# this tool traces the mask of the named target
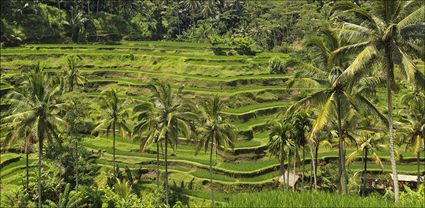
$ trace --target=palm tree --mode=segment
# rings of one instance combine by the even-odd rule
[[[216,0],[206,0],[203,2],[203,6],[201,12],[200,12],[203,17],[205,18],[209,18],[216,14],[217,7],[216,2]]]
[[[305,151],[305,147],[307,144],[307,140],[306,133],[309,132],[310,128],[311,128],[311,124],[308,118],[309,117],[307,113],[302,111],[299,111],[292,115],[291,122],[292,129],[291,129],[295,147],[295,152],[298,156],[298,148],[302,146],[302,183],[304,183],[304,171]],[[296,172],[295,165],[295,159],[294,162],[294,172]]]
[[[69,20],[63,22],[64,25],[68,26],[71,31],[71,37],[72,41],[77,42],[81,41],[80,40],[80,34],[81,30],[86,22],[89,21],[88,19],[84,17],[82,12],[81,11],[77,11],[73,6],[70,11],[71,13],[69,16]]]
[[[199,0],[186,0],[184,3],[186,8],[188,9],[191,14],[190,17],[191,15],[191,23],[193,27],[195,24],[195,16],[196,14],[199,10],[201,5]]]
[[[140,151],[143,152],[151,143],[156,142],[157,168],[157,188],[159,188],[159,179],[160,175],[159,166],[160,165],[159,158],[160,153],[159,148],[159,144],[161,140],[159,137],[159,131],[161,128],[161,116],[160,111],[156,108],[154,103],[148,102],[144,102],[135,106],[133,110],[135,114],[137,122],[133,130],[133,138],[141,139]],[[142,135],[147,132],[146,136]]]
[[[22,86],[15,87],[6,97],[7,102],[11,107],[10,114],[2,119],[2,123],[7,123],[18,126],[21,130],[18,130],[19,134],[29,130],[33,131],[38,142],[38,207],[41,207],[42,203],[42,196],[41,173],[42,164],[43,144],[46,138],[50,142],[52,142],[52,135],[57,139],[57,128],[66,126],[66,122],[61,119],[57,114],[62,104],[57,99],[61,92],[62,92],[60,86],[51,86],[51,85],[43,68],[39,64],[32,67],[32,72],[27,75],[26,79],[22,84]]]
[[[191,129],[188,123],[188,121],[197,117],[195,113],[189,111],[194,107],[187,102],[183,100],[179,93],[177,94],[173,94],[170,84],[159,83],[157,84],[152,84],[148,85],[148,86],[152,93],[151,100],[152,103],[159,112],[160,118],[159,122],[160,124],[160,128],[158,138],[165,140],[165,152],[164,156],[165,164],[165,182],[166,202],[167,206],[169,204],[168,181],[168,143],[171,143],[174,152],[177,148],[179,132],[180,133],[187,138],[191,138]]]
[[[200,143],[200,147],[204,147],[205,152],[210,148],[210,185],[211,191],[212,207],[214,207],[214,200],[212,166],[213,154],[214,148],[216,151],[218,147],[222,147],[226,148],[229,147],[234,148],[234,143],[236,139],[236,136],[234,128],[231,124],[225,121],[222,112],[224,105],[223,101],[217,95],[212,98],[202,103],[200,131],[203,139]]]
[[[98,132],[105,131],[107,136],[112,131],[113,141],[112,149],[113,153],[113,160],[114,180],[116,180],[117,174],[117,169],[115,159],[116,130],[118,130],[123,138],[127,137],[130,131],[127,124],[126,119],[128,116],[128,110],[126,107],[126,101],[122,102],[119,98],[115,89],[110,89],[102,92],[103,96],[102,95],[103,102],[101,108],[103,115],[103,119],[98,122],[96,127],[92,131],[93,134]]]
[[[74,90],[74,86],[77,85],[82,85],[87,82],[87,79],[81,75],[79,74],[78,65],[78,59],[82,59],[81,58],[73,56],[71,56],[67,58],[67,67],[65,71],[65,76],[67,80],[68,87],[68,91],[71,92]]]
[[[323,88],[323,89],[313,93],[299,101],[290,107],[287,112],[291,112],[298,109],[303,106],[319,106],[321,109],[315,121],[308,140],[312,141],[317,133],[328,123],[332,121],[329,117],[334,115],[337,122],[336,126],[339,145],[338,176],[338,189],[340,193],[342,192],[341,183],[342,181],[343,193],[348,194],[347,183],[347,178],[345,168],[344,131],[343,130],[343,121],[351,107],[358,109],[368,109],[373,113],[382,119],[384,118],[376,108],[363,94],[369,91],[370,88],[380,83],[380,77],[368,77],[364,79],[356,85],[346,82],[347,83],[338,82],[341,73],[345,63],[342,56],[332,57],[333,52],[338,50],[343,47],[343,42],[338,38],[336,33],[331,30],[324,30],[322,36],[311,36],[305,42],[307,46],[311,46],[315,49],[317,49],[319,62],[315,64],[318,66],[297,62],[293,63],[307,68],[315,73],[314,79],[308,74],[297,74],[294,80],[300,80],[307,83],[315,83]]]
[[[380,165],[380,166],[383,171],[383,165],[379,155],[379,152],[385,149],[387,147],[383,143],[384,138],[378,133],[374,133],[369,131],[363,131],[361,135],[357,140],[357,144],[358,148],[349,155],[348,154],[347,163],[351,163],[355,160],[358,155],[361,155],[363,164],[363,170],[361,176],[362,186],[360,194],[365,196],[366,181],[367,165],[368,159],[368,155],[371,154],[373,161]]]
[[[402,110],[402,116],[401,121],[410,125],[401,125],[401,131],[404,135],[406,146],[406,148],[411,150],[412,152],[416,154],[417,160],[417,172],[418,178],[417,182],[419,187],[421,175],[420,170],[420,152],[425,150],[425,94],[416,88],[416,89],[404,95],[401,99],[402,103],[406,108]]]
[[[332,53],[332,57],[338,57],[339,54],[353,54],[353,52],[360,51],[351,64],[343,73],[339,79],[338,83],[349,81],[352,82],[354,78],[358,78],[368,70],[369,70],[372,63],[381,63],[386,67],[387,88],[388,124],[390,143],[390,156],[394,187],[395,201],[399,201],[399,189],[394,144],[392,113],[393,108],[392,97],[392,93],[394,78],[394,64],[400,65],[404,75],[410,80],[414,81],[419,86],[425,89],[425,79],[412,60],[419,54],[424,41],[421,35],[421,26],[425,11],[425,6],[421,5],[420,2],[397,0],[383,0],[374,2],[373,5],[365,4],[362,6],[347,2],[337,3],[334,9],[342,9],[344,12],[337,12],[337,17],[351,13],[355,13],[358,18],[347,18],[350,22],[343,22],[341,28],[338,29],[340,35],[351,43],[341,48]]]
[[[269,135],[269,140],[267,145],[267,149],[270,154],[277,157],[280,161],[280,174],[283,178],[284,177],[285,169],[284,165],[286,157],[286,150],[290,145],[289,132],[291,127],[286,123],[282,121],[272,121],[271,123],[271,127]],[[288,185],[287,180],[285,183],[288,189]],[[289,167],[289,162],[288,165]]]

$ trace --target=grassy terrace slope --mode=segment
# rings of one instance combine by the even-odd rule
[[[255,56],[217,56],[213,54],[208,44],[165,42],[136,42],[126,41],[116,45],[88,44],[34,44],[16,48],[2,49],[0,71],[4,79],[12,81],[26,71],[30,65],[39,62],[45,65],[47,72],[61,74],[66,64],[66,56],[74,54],[82,58],[79,62],[80,72],[89,80],[82,91],[67,95],[78,98],[96,108],[100,92],[111,87],[117,88],[121,98],[140,100],[146,100],[150,93],[144,86],[151,81],[163,81],[171,84],[175,90],[182,89],[185,97],[196,102],[215,94],[221,95],[229,107],[224,112],[242,133],[251,132],[254,138],[240,135],[235,146],[235,154],[228,150],[218,152],[224,157],[218,157],[214,162],[214,182],[221,186],[236,185],[245,185],[260,186],[271,183],[279,175],[278,162],[275,158],[263,155],[268,139],[268,133],[265,129],[266,124],[285,108],[298,99],[298,95],[318,90],[318,88],[294,88],[288,89],[286,83],[291,74],[277,75],[270,75],[266,64],[271,57],[277,56],[284,60],[288,58],[288,54],[274,53],[260,53]],[[200,198],[208,198],[203,191],[205,187],[204,181],[208,180],[209,155],[201,152],[195,156],[196,148],[187,141],[179,144],[177,152],[169,154],[171,178],[177,182],[182,181],[188,182],[195,178],[198,188],[187,195]],[[139,152],[139,144],[122,138],[117,141],[117,160],[120,167],[127,166],[131,169],[140,168],[154,170],[156,161],[155,148],[150,146],[144,154]],[[2,155],[0,162],[2,184],[9,184],[5,188],[21,183],[19,177],[23,177],[25,164],[22,154],[8,153]],[[102,136],[94,138],[88,135],[82,142],[86,148],[100,154],[97,164],[107,169],[111,168],[112,143],[110,138]],[[337,155],[338,151],[320,148],[319,159],[333,160]],[[413,173],[417,170],[414,163],[405,162],[398,165],[401,173]],[[389,172],[388,154],[382,152],[384,161],[384,172]],[[349,166],[349,170],[358,171],[362,167],[359,160]],[[379,172],[379,167],[375,164],[369,163],[370,171]],[[415,157],[410,152],[402,153],[404,159]],[[309,170],[310,155],[306,154],[306,169]],[[31,164],[36,159],[32,153]],[[2,84],[1,89],[10,87]],[[347,154],[355,149],[349,148]],[[224,193],[217,193],[220,197]]]

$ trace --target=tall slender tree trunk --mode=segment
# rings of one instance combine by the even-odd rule
[[[345,150],[345,142],[343,139],[342,144],[342,152],[341,150],[342,156],[341,162],[342,170],[342,180],[343,184],[344,194],[348,194],[348,180],[346,171],[346,167],[345,162],[346,162],[345,155],[346,155]]]
[[[116,167],[115,152],[116,139],[115,132],[116,124],[116,120],[114,119],[112,126],[113,142],[113,167],[114,177],[114,181],[118,180],[117,179],[117,169]]]
[[[215,133],[213,130],[213,139],[212,137],[211,142],[210,159],[210,165],[209,163],[210,167],[209,169],[210,175],[210,181],[211,197],[212,202],[211,206],[214,207],[214,198],[213,183],[212,166],[212,161],[214,145]]]
[[[420,152],[418,149],[417,154],[417,186],[418,188],[421,182],[421,178],[420,167]]]
[[[337,117],[338,123],[338,127],[339,147],[339,154],[338,173],[338,190],[340,194],[341,192],[341,181],[343,188],[344,194],[347,194],[348,192],[347,186],[347,182],[345,170],[345,159],[344,144],[344,140],[342,130],[341,118],[342,119],[341,113],[341,109],[340,96],[341,95],[337,94],[337,113],[338,119]]]
[[[76,192],[78,193],[79,177],[78,162],[79,162],[78,147],[78,141],[75,141],[75,158],[76,156],[75,163],[75,169],[76,185]]]
[[[315,171],[314,175],[315,174],[317,176],[318,167],[320,166],[318,159],[318,155],[319,143],[317,143],[315,147],[315,156],[314,158],[316,166]]]
[[[160,185],[159,182],[160,175],[159,168],[159,164],[160,166],[159,161],[159,153],[160,155],[159,150],[159,141],[156,142],[157,159],[157,165],[156,163],[157,167],[157,180],[156,178],[157,186],[158,190]],[[157,139],[158,141],[158,138]]]
[[[26,189],[26,193],[29,194],[29,149],[28,144],[29,146],[28,135],[25,140],[25,157],[26,155],[25,161],[26,177],[25,185]]]
[[[281,145],[281,150],[280,165],[280,174],[282,177],[284,183],[286,184],[285,179],[285,169],[284,165],[285,157],[284,145]]]
[[[39,136],[42,134],[39,134],[38,143],[39,143],[38,146],[38,207],[41,208],[42,206],[42,188],[41,177],[42,159],[42,136]]]
[[[166,200],[166,205],[169,205],[169,201],[168,184],[168,160],[167,162],[168,156],[168,131],[167,129],[165,136],[165,151],[164,155],[165,165],[165,186]]]
[[[303,187],[304,185],[305,169],[305,143],[302,148],[302,176],[301,181]]]
[[[295,193],[295,183],[296,185],[295,181],[296,167],[296,157],[298,153],[297,154],[298,148],[297,150],[297,145],[295,145],[294,159],[293,162],[294,163],[293,166],[294,167],[293,171],[294,175],[293,176],[294,184],[292,188]]]
[[[286,179],[286,189],[289,190],[289,177],[290,169],[291,165],[290,167],[291,159],[290,160],[291,156],[290,158],[291,151],[289,147],[288,154],[288,158],[287,156],[288,160],[287,172]]]
[[[392,55],[390,54],[392,53],[391,48],[391,43],[386,41],[385,46],[385,53],[387,73],[387,93],[388,115],[388,124],[390,143],[390,156],[391,166],[393,177],[394,191],[395,201],[398,202],[400,196],[397,168],[395,156],[394,139],[393,131],[392,116],[392,89],[393,67]]]
[[[97,0],[96,5],[96,15],[98,15],[99,9],[99,0]]]
[[[364,168],[362,172],[362,186],[361,195],[363,196],[365,195],[366,183],[367,166],[368,156],[368,148],[364,148],[364,154],[363,158]]]
[[[423,142],[424,154],[424,159],[425,157],[425,138],[423,138]],[[422,181],[425,186],[425,177],[424,175],[423,181]],[[425,169],[425,159],[424,161],[424,171]]]
[[[316,167],[317,162],[315,162],[316,159],[314,158],[313,149],[313,145],[311,141],[309,143],[310,149],[309,147],[310,151],[311,159],[312,166],[312,170],[314,182],[314,189],[318,188],[317,187],[316,169]],[[316,147],[316,151],[317,153],[317,149]],[[319,144],[315,145],[318,146],[318,145]]]

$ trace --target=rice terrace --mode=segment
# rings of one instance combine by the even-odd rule
[[[424,207],[425,193],[425,1],[383,0],[284,0],[280,1],[262,0],[37,0],[1,0],[0,110],[0,207]]]

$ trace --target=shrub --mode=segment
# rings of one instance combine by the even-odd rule
[[[255,45],[255,41],[251,38],[247,37],[235,37],[237,38],[232,38],[231,42],[234,49],[239,55],[255,55],[256,53],[255,48],[254,50]]]
[[[1,30],[0,37],[2,45],[3,46],[18,46],[24,38],[25,37],[23,33],[20,31],[16,29],[11,25],[4,19],[1,19],[0,22],[0,32]]]
[[[280,58],[275,56],[269,60],[269,69],[271,74],[283,74],[287,73],[287,69],[284,66]]]
[[[112,35],[110,34],[119,35],[128,34],[132,33],[134,29],[132,28],[130,24],[121,17],[116,15],[111,14],[104,12],[99,12],[99,14],[91,17],[93,23],[96,30],[97,34],[107,34]]]

